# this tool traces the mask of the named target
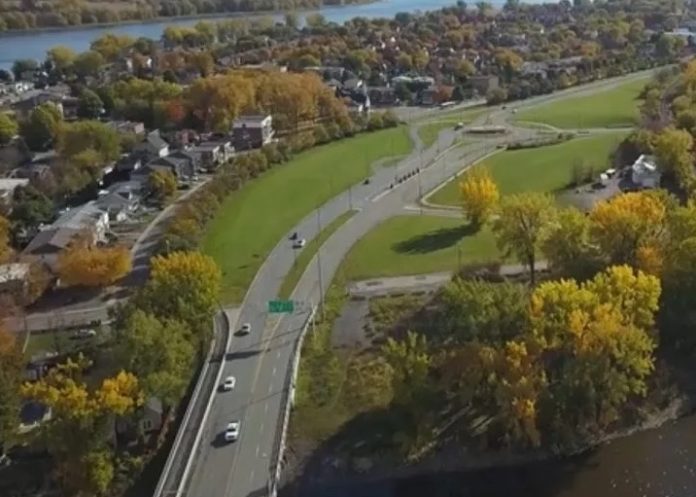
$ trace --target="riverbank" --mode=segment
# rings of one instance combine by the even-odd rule
[[[346,8],[378,2],[383,0],[342,0],[341,4],[322,5],[316,8],[304,8],[292,10],[282,10],[236,11],[213,13],[201,13],[188,15],[170,16],[161,16],[145,19],[137,19],[103,23],[96,23],[50,27],[38,27],[23,29],[16,29],[0,31],[0,38],[19,36],[28,36],[39,33],[58,33],[76,30],[95,30],[107,28],[115,28],[126,26],[140,25],[144,26],[170,22],[216,20],[231,18],[257,18],[269,16],[280,16],[291,12],[303,15],[311,13],[319,13],[322,8]]]

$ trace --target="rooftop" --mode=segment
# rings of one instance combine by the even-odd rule
[[[100,218],[105,214],[101,211],[94,202],[90,202],[81,206],[65,211],[53,224],[54,227],[62,228],[66,228],[78,230],[83,230],[90,227]]]
[[[27,263],[9,263],[0,265],[0,284],[18,280],[23,280],[26,276],[28,274],[30,265]]]

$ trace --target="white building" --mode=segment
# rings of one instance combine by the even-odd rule
[[[28,179],[20,178],[0,178],[0,201],[5,202],[11,200],[13,194],[15,189],[19,187],[28,185],[29,181]]]
[[[648,155],[641,155],[633,164],[631,167],[632,173],[631,178],[633,183],[637,186],[645,188],[657,188],[660,184],[661,174],[658,170],[655,157]]]

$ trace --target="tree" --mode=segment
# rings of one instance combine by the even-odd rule
[[[23,379],[24,363],[22,352],[13,335],[0,327],[0,455],[8,447],[8,443],[13,441],[17,430],[21,404],[20,386]]]
[[[119,58],[119,56],[123,56],[125,51],[130,48],[135,44],[136,40],[128,35],[119,35],[112,33],[107,33],[92,41],[90,47],[91,51],[98,53],[107,61],[113,62]]]
[[[404,406],[415,406],[429,390],[428,376],[432,358],[429,353],[425,337],[413,332],[408,332],[404,340],[400,342],[389,337],[382,349],[383,356],[392,370],[392,386],[394,393],[394,402]]]
[[[97,154],[102,165],[108,162],[117,160],[120,155],[120,139],[117,131],[111,127],[101,122],[92,120],[87,120],[66,124],[62,127],[58,142],[58,150],[62,157],[66,159],[70,159],[87,150],[94,150]]]
[[[48,50],[47,55],[47,59],[52,63],[56,70],[63,72],[70,70],[77,57],[76,51],[66,46],[58,45]]]
[[[189,376],[193,362],[194,349],[187,339],[189,331],[182,322],[166,318],[161,320],[141,310],[137,310],[126,318],[125,326],[119,332],[122,342],[124,360],[140,380],[145,392],[160,399],[168,407],[175,406],[182,397],[190,380]]]
[[[104,67],[105,63],[104,57],[100,53],[93,50],[89,50],[78,55],[74,61],[73,65],[75,72],[80,78],[95,77],[98,75],[100,70]]]
[[[90,246],[82,241],[78,240],[59,254],[57,269],[62,285],[71,286],[100,287],[111,285],[129,273],[131,269],[131,258],[129,250],[122,246],[102,248]]]
[[[20,133],[26,144],[32,150],[44,150],[49,147],[57,134],[62,120],[62,115],[59,109],[54,105],[50,103],[38,105],[31,113],[27,121],[23,122],[20,128]]]
[[[162,171],[156,170],[151,173],[148,178],[148,183],[154,197],[161,202],[165,202],[173,196],[177,189],[177,180],[173,173],[169,171]]]
[[[493,88],[489,90],[486,96],[487,104],[490,105],[497,105],[506,101],[508,97],[507,91],[503,88]]]
[[[7,113],[0,112],[0,146],[8,144],[18,133],[19,127],[15,119]]]
[[[690,192],[696,187],[696,177],[694,174],[693,147],[694,145],[693,138],[689,132],[670,127],[663,130],[655,139],[655,154],[657,158],[659,166],[666,172],[674,176],[678,183],[685,191]]]
[[[646,250],[662,252],[663,238],[666,233],[666,220],[667,208],[665,198],[656,192],[643,191],[625,193],[596,204],[589,215],[591,225],[590,230],[592,238],[598,246],[601,252],[608,260],[610,264],[628,264],[638,268],[641,261],[641,254],[645,255]]]
[[[532,286],[535,281],[535,267],[537,251],[541,242],[544,229],[546,229],[554,214],[553,202],[548,195],[533,193],[524,193],[505,197],[501,200],[499,213],[499,217],[495,222],[493,226],[499,248],[509,254],[513,254],[520,262],[529,268]]]
[[[499,192],[496,184],[487,168],[480,166],[470,168],[464,173],[464,177],[459,186],[461,201],[465,215],[474,227],[478,229],[485,223],[497,205],[499,198]]]
[[[205,343],[206,331],[210,329],[210,321],[218,304],[221,280],[221,271],[212,258],[198,252],[174,252],[165,256],[158,256],[151,259],[151,268],[150,277],[139,299],[142,308],[160,318],[178,319],[187,324],[193,335],[198,335],[201,344]]]
[[[0,264],[7,262],[11,257],[13,253],[10,243],[11,237],[11,226],[9,222],[5,217],[0,214]]]
[[[12,72],[17,80],[23,79],[22,78],[23,73],[36,71],[38,68],[38,64],[36,60],[32,59],[19,59],[14,61],[12,68]]]
[[[567,208],[560,211],[556,219],[549,226],[541,246],[541,250],[551,270],[561,276],[583,279],[592,275],[599,268],[600,256],[596,247],[592,242],[590,235],[590,223],[588,218],[575,208]]]
[[[294,12],[287,12],[285,15],[285,25],[289,28],[294,30],[298,29],[299,25],[299,20],[297,14]]]
[[[77,111],[78,117],[85,119],[96,119],[104,113],[104,105],[100,97],[94,92],[88,89],[84,89],[81,93],[79,98]]]

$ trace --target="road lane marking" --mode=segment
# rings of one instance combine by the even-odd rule
[[[275,376],[277,371],[277,367],[274,366],[272,373],[272,376],[276,377]]]
[[[264,429],[264,423],[262,422],[260,426],[259,433],[263,433]]]
[[[279,350],[276,355],[277,359],[278,357],[279,359],[281,354]]]
[[[260,446],[258,445],[257,444],[256,451],[256,457],[260,456],[259,455],[260,450]]]
[[[267,413],[268,411],[268,403],[265,403],[264,408],[264,413]]]
[[[273,388],[273,384],[271,384],[273,383],[269,384],[268,392],[269,394],[271,393]]]
[[[250,476],[250,480],[249,478],[250,483],[253,483],[254,475],[255,474],[254,470],[252,470]]]

